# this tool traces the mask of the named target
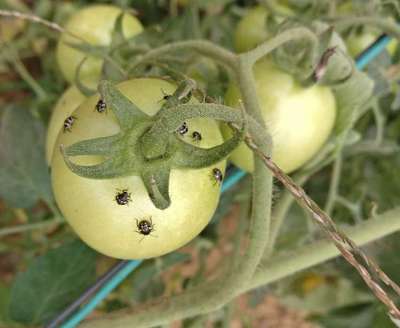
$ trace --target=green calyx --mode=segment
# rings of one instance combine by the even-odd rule
[[[191,93],[187,81],[180,85],[173,95],[169,95],[159,112],[154,116],[149,116],[141,110],[108,81],[101,81],[99,87],[99,91],[102,99],[114,114],[120,127],[120,132],[115,135],[81,141],[66,147],[60,147],[65,163],[71,171],[80,176],[93,179],[107,179],[135,175],[141,176],[150,197],[157,208],[164,209],[170,205],[169,188],[169,176],[172,168],[187,168],[191,169],[207,167],[221,161],[233,151],[243,139],[246,129],[246,121],[244,112],[223,105],[209,104],[187,103]],[[239,129],[235,129],[231,138],[223,143],[214,147],[206,149],[195,146],[184,141],[179,133],[179,129],[189,119],[197,117],[209,118],[235,124]],[[99,164],[87,166],[75,164],[70,157],[95,154],[105,159]]]

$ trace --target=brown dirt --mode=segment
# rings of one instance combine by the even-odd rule
[[[296,310],[290,309],[281,304],[276,296],[268,294],[261,300],[257,306],[253,307],[249,305],[249,294],[244,294],[235,299],[233,304],[234,310],[231,321],[229,325],[230,328],[245,328],[249,327],[262,328],[315,328],[315,325],[306,321],[306,314]],[[220,265],[230,256],[233,247],[232,238],[236,229],[238,208],[236,207],[223,221],[220,225],[218,244],[210,250],[206,263],[205,274],[208,278],[215,276],[223,270],[224,265]],[[184,263],[176,266],[163,274],[163,278],[167,286],[166,296],[172,295],[182,291],[182,283],[185,279],[193,277],[199,269],[199,257],[195,247],[187,246],[180,251],[191,254],[192,260],[188,263]],[[170,327],[173,328],[182,328],[182,322],[173,322]],[[204,327],[211,328],[215,326],[210,320]]]

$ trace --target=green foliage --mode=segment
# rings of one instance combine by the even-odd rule
[[[4,112],[1,119],[0,134],[0,196],[11,206],[19,208],[32,207],[40,198],[48,202],[52,202],[52,196],[48,171],[44,156],[44,127],[27,109],[20,106],[10,106]]]
[[[393,323],[385,312],[382,306],[376,303],[362,303],[338,309],[316,319],[316,320],[323,328],[362,328],[366,327],[387,328],[393,328]]]
[[[27,324],[41,324],[49,320],[84,291],[94,279],[95,275],[95,267],[96,253],[78,240],[49,251],[32,262],[26,271],[18,274],[12,288],[10,303],[10,316],[13,320]]]

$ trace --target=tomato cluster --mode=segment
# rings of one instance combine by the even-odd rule
[[[148,189],[139,175],[119,176],[115,178],[90,178],[74,173],[66,162],[65,155],[59,150],[85,140],[106,138],[120,133],[121,127],[113,111],[98,93],[86,98],[73,84],[64,93],[55,107],[48,129],[46,156],[51,167],[53,188],[57,202],[63,214],[74,230],[88,245],[107,255],[124,259],[157,257],[182,246],[194,238],[209,222],[217,205],[225,169],[225,160],[211,166],[194,169],[171,169],[168,190],[171,202],[167,208],[161,209],[155,206]],[[336,114],[336,104],[332,91],[327,87],[317,86],[303,87],[290,75],[281,71],[268,58],[257,63],[254,70],[257,86],[257,93],[263,116],[274,145],[273,158],[284,171],[293,172],[314,156],[326,141],[332,131]],[[92,45],[99,46],[110,45],[112,32],[121,10],[113,6],[98,5],[90,6],[75,13],[66,24],[66,29]],[[63,33],[57,48],[57,58],[62,73],[67,81],[73,83],[78,71],[81,80],[85,85],[93,87],[99,83],[104,59],[84,53],[73,44],[80,44],[70,33]],[[116,86],[120,93],[147,115],[154,116],[159,112],[168,95],[172,95],[178,86],[159,78],[141,78],[124,81]],[[207,149],[224,142],[219,126],[213,119],[195,118],[186,121],[176,132],[186,143]],[[269,36],[265,28],[266,10],[257,7],[239,24],[235,35],[238,51],[250,50]],[[253,167],[251,153],[243,143],[231,155],[232,162],[246,171],[252,171]],[[140,21],[126,13],[121,24],[126,38],[142,32]],[[99,150],[98,154],[76,156],[73,162],[78,165],[94,167],[105,159]],[[226,103],[234,107],[238,106],[240,95],[237,86],[231,83],[226,94]],[[232,134],[228,128],[222,127],[225,139]]]

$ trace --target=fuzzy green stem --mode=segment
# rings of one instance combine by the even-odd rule
[[[329,215],[331,215],[335,204],[339,186],[342,169],[342,153],[338,152],[332,168],[332,173],[329,188],[328,195],[324,211]]]
[[[34,92],[39,99],[44,99],[48,96],[47,95],[45,91],[35,80],[28,71],[23,64],[19,59],[20,58],[15,58],[12,63],[15,69],[20,76],[30,87]]]
[[[319,41],[317,35],[309,29],[302,27],[295,28],[289,29],[281,33],[277,36],[259,45],[259,46],[248,52],[240,55],[241,57],[246,59],[250,64],[253,64],[264,56],[280,46],[290,41],[297,39],[308,39],[310,43],[311,47],[315,49],[318,45]]]
[[[373,104],[372,109],[372,111],[374,116],[376,127],[376,133],[375,142],[376,146],[380,146],[382,143],[384,139],[385,120],[385,116],[383,115],[380,107],[378,101],[377,101]]]
[[[300,271],[322,263],[340,255],[339,251],[328,238],[298,248],[293,252],[277,255],[262,262],[250,283],[243,288],[242,292],[262,286],[276,281]],[[344,228],[345,233],[360,246],[367,244],[400,230],[400,207],[395,208],[350,228]]]
[[[0,237],[2,237],[13,234],[21,233],[34,230],[40,229],[44,229],[54,225],[56,225],[64,221],[61,217],[55,217],[54,219],[48,220],[42,222],[27,224],[14,226],[1,229],[0,230]]]
[[[171,43],[150,51],[144,55],[139,59],[132,64],[128,69],[129,73],[133,70],[138,66],[149,61],[161,58],[166,54],[176,51],[194,51],[199,54],[209,57],[215,60],[224,66],[229,68],[231,70],[235,70],[236,62],[236,55],[228,50],[218,46],[211,42],[204,40],[191,40],[189,41],[183,41]]]

